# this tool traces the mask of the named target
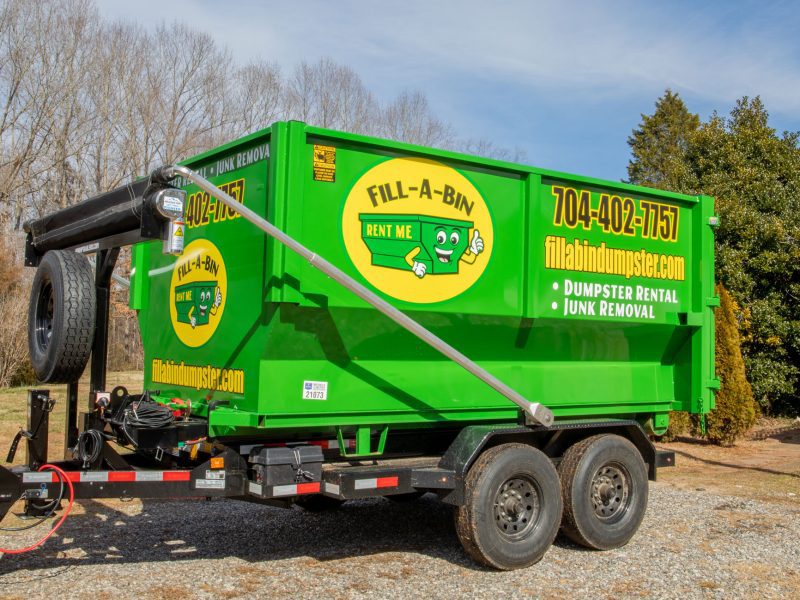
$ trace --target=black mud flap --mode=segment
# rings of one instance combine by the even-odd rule
[[[20,477],[4,467],[0,466],[0,520],[2,520],[8,511],[15,502],[20,499],[22,492],[22,487]]]

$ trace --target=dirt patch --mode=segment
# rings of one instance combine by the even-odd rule
[[[747,439],[730,448],[722,448],[694,438],[681,438],[677,441],[666,444],[656,444],[661,449],[675,451],[677,467],[659,471],[659,479],[681,489],[706,490],[716,493],[797,505],[800,509],[800,422],[773,419],[760,422]]]

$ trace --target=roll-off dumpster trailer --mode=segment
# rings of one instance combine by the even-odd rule
[[[648,436],[664,433],[673,409],[704,415],[714,407],[714,308],[713,198],[676,194],[312,127],[298,121],[278,124],[26,225],[26,263],[38,267],[30,301],[29,340],[32,362],[41,382],[67,384],[66,457],[47,464],[47,423],[53,403],[47,390],[30,391],[28,428],[20,434],[28,446],[27,465],[0,472],[4,513],[22,496],[29,514],[52,514],[68,490],[75,498],[220,496],[312,510],[335,507],[348,499],[375,496],[403,499],[431,491],[455,507],[456,531],[466,551],[477,561],[501,569],[523,568],[541,559],[560,527],[571,539],[592,549],[610,549],[626,544],[641,523],[657,467],[673,465],[673,453],[656,451]],[[144,352],[144,390],[134,393],[105,380],[110,280],[121,247],[131,246],[130,307],[137,311]],[[77,381],[90,358],[90,398],[79,412]]]

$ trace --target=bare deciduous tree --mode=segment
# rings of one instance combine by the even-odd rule
[[[384,110],[381,122],[382,127],[380,132],[384,137],[416,144],[439,147],[451,147],[455,141],[455,137],[451,127],[439,119],[432,113],[425,95],[418,91],[401,93],[396,99],[388,104]]]
[[[381,114],[372,94],[366,88],[361,79],[351,68],[338,64],[325,57],[315,63],[302,62],[287,83],[287,110],[289,118],[294,118],[323,127],[341,129],[353,132],[366,133],[376,133],[375,123]]]
[[[315,125],[421,144],[476,152],[511,160],[520,156],[484,141],[459,141],[448,124],[435,116],[423,92],[404,92],[383,106],[378,102],[355,71],[328,58],[300,63],[286,79],[277,64],[259,60],[238,66],[227,49],[219,47],[211,36],[180,23],[162,25],[151,32],[132,24],[106,22],[100,19],[92,0],[43,0],[35,3],[22,0],[0,0],[0,221],[18,230],[24,220],[113,187],[147,172],[159,163],[177,161],[268,125],[276,120],[294,118]]]
[[[509,162],[524,162],[527,158],[527,154],[523,149],[516,147],[512,149],[495,145],[494,143],[484,138],[470,139],[459,140],[454,146],[455,150],[469,154],[481,156]]]
[[[21,289],[16,289],[14,292],[0,296],[0,320],[0,387],[8,387],[28,359],[28,350],[25,319],[19,318],[19,315],[27,314],[28,294]],[[16,316],[16,318],[7,318],[10,316]]]
[[[263,61],[255,61],[247,64],[237,70],[234,80],[235,84],[232,89],[228,88],[228,92],[235,94],[235,109],[237,113],[239,132],[243,134],[251,133],[260,129],[283,117],[285,109],[283,95],[284,85],[279,67],[275,64]]]
[[[28,292],[27,281],[19,260],[22,246],[22,236],[11,234],[0,239],[0,387],[6,387],[12,382],[16,375],[25,365],[28,359],[26,328],[26,320],[19,316],[27,314]]]
[[[422,92],[405,92],[385,104],[378,101],[353,69],[327,58],[298,64],[286,78],[276,63],[259,60],[240,65],[211,36],[181,23],[165,24],[151,31],[130,23],[109,22],[101,19],[92,0],[0,0],[0,230],[19,230],[24,221],[118,186],[148,172],[158,164],[177,161],[267,126],[279,119],[298,119],[314,125],[431,146],[464,150],[512,160],[520,156],[483,141],[459,141],[448,124],[437,117]],[[21,299],[0,295],[0,387],[5,373],[13,370],[22,335],[18,330]]]

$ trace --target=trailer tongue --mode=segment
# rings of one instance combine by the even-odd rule
[[[625,544],[638,529],[647,503],[647,479],[674,462],[671,453],[657,453],[646,435],[665,431],[670,409],[704,413],[713,407],[713,231],[715,220],[711,198],[682,196],[324,130],[284,122],[178,165],[159,168],[151,176],[27,225],[26,262],[39,267],[33,286],[29,332],[32,361],[42,381],[67,384],[66,460],[38,472],[47,459],[47,423],[52,403],[47,390],[31,390],[26,440],[27,466],[0,470],[0,512],[22,497],[28,513],[52,513],[70,483],[75,498],[218,496],[314,509],[368,496],[404,497],[429,491],[457,507],[456,530],[467,552],[479,562],[501,569],[521,568],[540,560],[559,528],[589,548],[608,549]],[[145,353],[144,392],[136,393],[106,383],[106,351],[111,277],[121,247],[133,244],[130,305],[137,310]],[[91,355],[89,409],[79,417],[77,382]],[[96,253],[94,273],[85,255]]]

